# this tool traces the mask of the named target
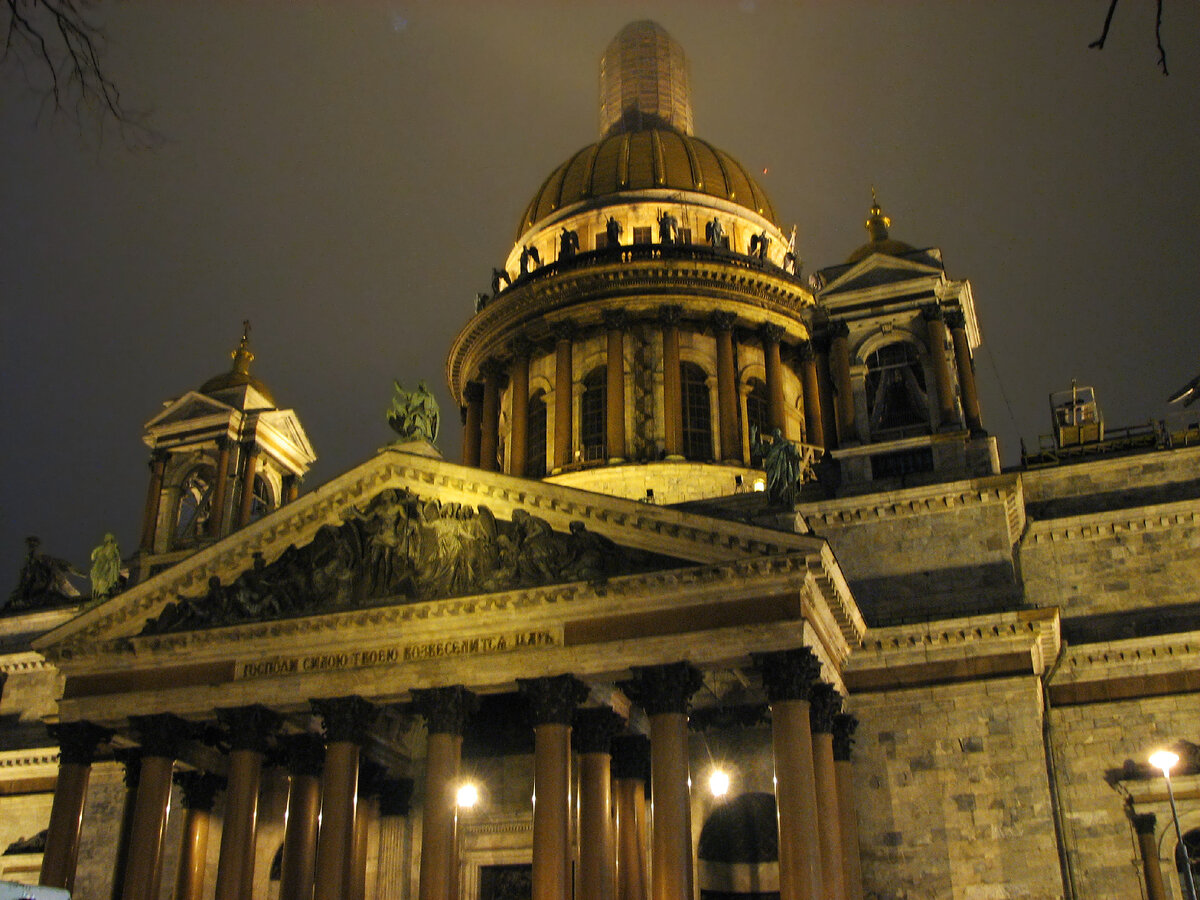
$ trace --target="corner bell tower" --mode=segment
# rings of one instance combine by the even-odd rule
[[[233,368],[208,380],[197,390],[165,403],[163,410],[144,425],[143,441],[150,449],[150,480],[134,577],[138,582],[298,497],[301,480],[317,457],[294,410],[278,408],[271,390],[249,371],[254,356],[249,346],[249,325],[246,321],[240,343],[232,354]]]

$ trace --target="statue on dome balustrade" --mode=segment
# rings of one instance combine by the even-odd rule
[[[562,260],[571,258],[575,256],[579,249],[579,237],[576,231],[563,227],[560,236],[560,244],[559,259]]]
[[[605,226],[606,230],[607,244],[608,247],[617,247],[620,243],[620,237],[623,232],[622,226],[615,218],[610,216],[607,221]]]
[[[677,243],[678,237],[678,220],[667,211],[663,211],[659,216],[657,220],[659,228],[659,240],[660,244],[673,244]]]

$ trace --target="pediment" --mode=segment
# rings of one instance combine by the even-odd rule
[[[844,579],[823,539],[791,534],[457,465],[392,447],[327,484],[52,631],[37,641],[37,650],[60,662],[104,653],[103,647],[137,638],[182,604],[199,604],[218,585],[220,602],[241,606],[229,625],[250,624],[263,595],[248,589],[270,566],[276,578],[289,569],[300,572],[316,560],[324,565],[321,588],[333,605],[286,609],[277,597],[256,614],[271,621],[426,603],[433,599],[543,591],[555,583],[591,585],[610,574],[595,561],[609,548],[622,556],[622,573],[709,566],[791,555],[812,560],[840,607],[853,607]],[[404,506],[426,543],[447,542],[414,572],[401,567],[391,571],[386,548],[362,546],[363,536],[378,525],[376,514],[393,515]],[[511,556],[499,576],[468,572],[471,560],[448,550],[474,532],[511,540],[532,530],[542,534],[542,546],[531,545],[525,558]],[[570,537],[574,523],[581,523],[590,552],[577,543],[562,550],[572,560],[556,569],[549,561]],[[344,541],[359,542],[349,566],[336,562]],[[216,622],[184,622],[184,628],[211,628]]]
[[[165,428],[175,424],[219,415],[226,416],[235,411],[230,406],[202,393],[191,391],[170,403],[165,408],[146,423],[144,427],[147,431]]]
[[[316,460],[315,450],[294,411],[288,410],[276,410],[260,413],[258,419],[260,426],[265,424],[277,432],[283,439],[304,462],[309,465]]]
[[[850,267],[843,269],[825,270],[829,282],[821,293],[822,297],[831,295],[934,276],[940,277],[943,273],[941,265],[931,253],[924,251],[905,257],[900,257],[879,253],[872,254]]]

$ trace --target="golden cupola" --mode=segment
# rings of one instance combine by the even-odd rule
[[[493,272],[489,291],[478,294],[475,314],[457,336],[448,357],[448,381],[465,417],[464,462],[481,468],[569,483],[599,491],[667,503],[716,496],[755,483],[750,434],[776,429],[798,441],[809,435],[814,420],[804,409],[797,355],[810,359],[806,316],[814,301],[800,274],[793,238],[784,234],[765,191],[736,159],[694,134],[688,65],[682,47],[658,24],[641,20],[623,28],[600,60],[600,137],[552,170],[524,209],[511,253]]]

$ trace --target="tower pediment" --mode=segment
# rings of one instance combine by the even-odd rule
[[[921,251],[913,254],[911,258],[900,258],[880,253],[871,254],[853,265],[824,270],[828,283],[822,292],[822,297],[882,286],[927,277],[942,278],[945,272],[936,261],[931,251]]]

